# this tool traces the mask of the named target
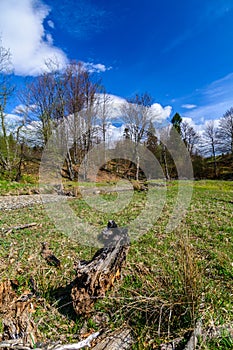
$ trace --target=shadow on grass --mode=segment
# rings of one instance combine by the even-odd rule
[[[72,282],[66,286],[62,287],[59,287],[55,289],[51,289],[50,294],[51,299],[53,303],[55,302],[58,312],[69,319],[69,320],[76,321],[80,318],[79,317],[75,312],[72,301],[71,295],[71,291],[73,286],[73,282]]]

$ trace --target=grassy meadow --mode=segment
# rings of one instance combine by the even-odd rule
[[[183,336],[194,329],[196,321],[201,320],[203,327],[233,324],[233,181],[197,181],[193,182],[183,181],[181,186],[193,186],[193,194],[187,213],[178,226],[171,232],[166,231],[167,224],[175,204],[179,184],[175,181],[167,183],[166,187],[154,186],[155,195],[166,192],[166,202],[159,218],[152,229],[131,244],[126,265],[122,272],[122,278],[102,300],[97,301],[93,314],[98,313],[106,316],[104,327],[114,329],[125,324],[131,327],[136,341],[133,349],[152,349],[169,340]],[[74,262],[80,259],[91,259],[98,248],[84,245],[80,242],[73,240],[58,230],[51,221],[42,205],[38,205],[21,209],[0,212],[0,228],[5,229],[12,226],[36,222],[37,226],[22,230],[2,231],[0,241],[0,280],[8,279],[17,280],[19,285],[18,293],[30,288],[30,278],[35,281],[38,291],[35,311],[33,317],[38,327],[42,341],[46,339],[68,341],[74,340],[79,330],[85,325],[87,331],[96,330],[99,326],[91,315],[86,319],[75,316],[69,302],[61,304],[55,296],[57,288],[68,284],[75,278]],[[114,219],[119,226],[129,226],[130,234],[130,222],[140,214],[146,200],[146,192],[135,192],[131,201],[124,211],[111,215],[91,209],[83,198],[72,199],[68,202],[79,218],[94,226],[98,234],[110,218]],[[233,340],[224,332],[221,337],[201,343],[199,349],[233,349]],[[61,269],[48,266],[40,256],[41,242],[47,241],[55,254],[61,261]],[[0,194],[23,192],[25,187],[32,188],[34,184],[16,186],[1,182],[0,187]],[[104,200],[115,201],[116,195],[104,195]]]

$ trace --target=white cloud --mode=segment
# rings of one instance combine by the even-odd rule
[[[186,122],[190,125],[193,126],[195,126],[195,123],[192,118],[186,117],[182,117],[182,122]]]
[[[39,74],[42,70],[46,69],[45,61],[56,58],[56,60],[62,68],[68,61],[64,52],[53,44],[53,40],[51,34],[46,32],[43,23],[45,19],[48,15],[50,10],[48,6],[44,5],[40,0],[0,0],[0,31],[2,39],[2,44],[5,48],[9,48],[12,55],[12,61],[16,74],[21,75],[30,75],[34,76]],[[50,22],[50,27],[52,27],[52,22]]]
[[[55,27],[54,22],[50,20],[48,20],[47,23],[50,28],[54,29]]]
[[[45,35],[47,43],[52,46],[53,44],[53,39],[51,34],[46,34],[46,37]]]
[[[114,126],[113,124],[109,123],[108,126],[107,130],[106,137],[107,142],[112,144],[113,143],[118,140],[122,139],[125,128],[125,125],[123,124],[119,127]]]
[[[121,97],[109,94],[108,93],[109,103],[108,101],[109,119],[112,120],[122,120],[122,107],[124,103],[126,103],[125,99]],[[154,103],[151,107],[151,114],[153,117],[152,121],[158,123],[162,123],[167,120],[170,116],[171,115],[172,107],[171,106],[167,106],[163,107],[162,105],[158,103]],[[98,95],[99,100],[100,104],[102,102],[102,98],[101,95],[104,96],[101,94]]]
[[[108,98],[108,116],[106,136],[106,141],[110,147],[113,147],[116,141],[118,141],[123,138],[124,131],[126,126],[122,118],[122,105],[127,102],[124,98],[117,96],[109,94],[107,96],[102,94],[98,94],[97,97],[99,104],[103,103],[104,99]],[[154,103],[151,107],[151,114],[153,117],[153,121],[156,125],[156,129],[164,126],[164,123],[168,123],[168,120],[171,114],[172,108],[171,106],[167,106],[163,107],[158,103]],[[11,125],[14,129],[18,123],[23,120],[24,114],[28,114],[28,110],[26,106],[21,103],[12,110],[12,114],[8,114],[8,125]],[[40,127],[40,122],[34,121],[26,125],[23,130],[26,136],[30,135],[31,140],[35,143],[37,143],[37,135],[39,125]],[[70,116],[69,120],[72,126],[72,116]]]
[[[112,69],[112,67],[107,67],[103,64],[100,63],[96,64],[88,62],[83,62],[83,64],[86,70],[87,70],[91,73],[99,73],[107,71]]]
[[[196,124],[194,119],[193,119],[189,117],[182,117],[182,121],[186,122],[195,129],[196,133],[197,131],[200,136],[201,136],[205,130],[207,125],[210,121],[210,120],[205,120],[203,119],[201,123]],[[211,121],[213,121],[215,127],[218,127],[220,119],[212,119]]]
[[[184,104],[180,107],[187,109],[192,109],[197,107],[197,105],[193,104]]]
[[[161,123],[169,118],[171,114],[172,108],[171,106],[167,106],[163,107],[158,103],[154,103],[151,107],[151,108],[153,115],[153,122],[156,122]]]
[[[201,121],[208,120],[217,119],[223,115],[227,109],[229,109],[233,104],[233,98],[230,104],[229,101],[218,102],[201,106],[194,111],[189,111],[191,112],[186,113],[186,116],[191,118],[197,121]]]
[[[233,97],[232,93],[233,89],[233,73],[230,73],[222,78],[214,81],[208,85],[202,88],[196,90],[190,95],[182,98],[180,102],[181,106],[188,105],[187,101],[193,100],[198,104],[195,108],[187,110],[184,115],[184,117],[192,118],[198,124],[203,124],[207,120],[216,120],[223,116],[226,111],[233,106]]]
[[[14,114],[8,113],[10,114],[6,114],[6,122],[7,126],[11,126],[16,123],[20,123],[18,122],[22,121],[22,116],[21,116]]]

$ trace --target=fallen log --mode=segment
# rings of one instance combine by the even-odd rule
[[[111,228],[111,222],[108,223],[108,228],[113,234],[117,235],[117,242],[112,238],[111,242],[107,241],[107,245],[103,248],[99,249],[90,261],[78,261],[76,268],[76,277],[72,284],[71,296],[75,312],[79,315],[82,314],[88,314],[92,309],[96,300],[105,296],[105,294],[113,285],[115,281],[121,277],[121,270],[125,262],[128,250],[129,250],[129,241],[127,233],[127,230],[123,229],[122,231],[118,228]],[[124,234],[120,235],[121,231]]]

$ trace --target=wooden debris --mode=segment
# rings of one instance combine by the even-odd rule
[[[95,332],[87,337],[86,339],[81,341],[77,343],[71,344],[63,345],[56,347],[56,350],[72,350],[81,349],[85,347],[91,347],[91,342],[96,338],[99,336],[100,332]]]
[[[2,229],[2,232],[5,233],[10,233],[15,230],[20,230],[36,226],[39,224],[36,223],[30,223],[26,224],[17,226],[13,226],[8,228]]]
[[[122,266],[124,265],[129,247],[129,242],[124,235],[123,237],[118,237],[118,242],[114,245],[109,245],[97,251],[91,261],[78,261],[76,268],[76,272],[77,276],[73,282],[73,286],[71,292],[71,296],[73,303],[74,310],[78,315],[83,314],[88,314],[92,309],[96,300],[105,296],[105,294],[113,285],[115,281],[120,278]]]
[[[5,280],[7,281],[3,281],[0,285],[0,313],[3,313],[10,304],[15,297],[16,295],[14,291],[13,292],[12,284],[10,280]]]
[[[96,338],[99,336],[100,332],[95,332],[87,337],[86,339],[81,341],[77,343],[67,344],[62,345],[54,344],[56,345],[47,344],[43,344],[43,347],[33,347],[34,350],[76,350],[88,347],[90,348],[91,346],[91,342]],[[15,340],[11,340],[0,342],[0,348],[4,348],[6,347],[11,349],[24,350],[29,350],[33,348],[26,346],[25,347],[20,339],[13,339]]]
[[[136,180],[131,180],[131,182],[135,191],[141,192],[142,191],[148,191],[148,185],[144,182]]]
[[[202,326],[200,321],[198,321],[194,330],[191,335],[191,336],[184,348],[184,350],[195,350],[198,343],[198,339],[202,334]]]
[[[184,339],[181,337],[174,339],[171,341],[167,343],[161,344],[159,348],[157,346],[156,349],[163,350],[173,350],[177,349],[177,346],[181,346],[180,345],[183,341]]]
[[[104,339],[91,349],[94,350],[126,350],[131,349],[134,342],[135,342],[131,333],[131,330],[128,328],[122,328],[115,331],[104,337]]]
[[[209,340],[212,339],[217,338],[221,338],[223,334],[228,335],[233,339],[233,329],[232,325],[227,324],[225,325],[208,327],[204,329],[202,327],[201,321],[198,321],[194,330],[189,335],[188,340],[185,336],[185,338],[181,338],[181,337],[164,344],[161,344],[159,348],[161,350],[173,350],[177,349],[186,350],[193,350],[197,349],[199,345],[204,344]]]

